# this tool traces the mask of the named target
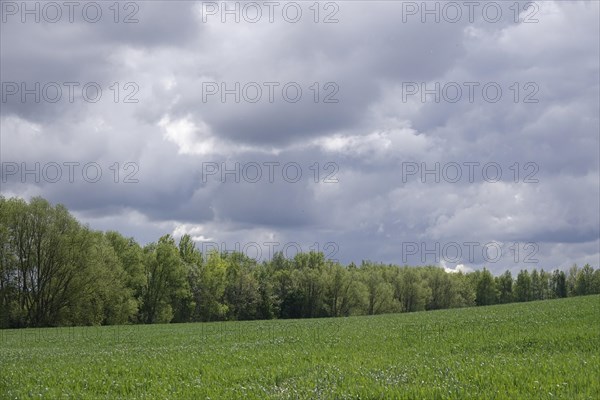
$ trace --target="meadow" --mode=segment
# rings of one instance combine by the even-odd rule
[[[600,295],[561,299],[434,311],[341,318],[87,327],[0,330],[0,398],[155,399],[264,399],[556,399],[600,399]]]

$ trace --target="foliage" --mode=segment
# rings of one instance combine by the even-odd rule
[[[177,241],[168,234],[142,248],[133,238],[125,238],[117,232],[96,232],[82,225],[61,205],[53,206],[41,198],[34,198],[29,203],[17,198],[6,199],[0,196],[0,328],[85,325],[108,325],[128,323],[153,323],[330,317],[421,311],[548,299],[600,293],[600,271],[587,264],[581,268],[574,264],[568,271],[521,270],[514,281],[510,271],[494,278],[488,269],[465,274],[445,272],[442,268],[432,266],[416,267],[387,265],[364,261],[358,267],[352,264],[347,267],[327,259],[319,252],[300,253],[290,259],[277,252],[271,260],[260,263],[239,252],[202,254],[188,234]]]

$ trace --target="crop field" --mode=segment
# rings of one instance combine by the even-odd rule
[[[176,399],[298,398],[355,399],[390,398],[400,399],[441,398],[456,399],[600,399],[600,295],[546,301],[415,313],[329,319],[228,322],[187,324],[0,330],[0,398],[37,398]]]

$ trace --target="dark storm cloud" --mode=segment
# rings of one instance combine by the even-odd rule
[[[31,94],[22,100],[21,91],[15,95],[7,95],[2,103],[3,115],[15,114],[32,121],[54,120],[59,116],[76,114],[85,101],[81,99],[84,84],[96,83],[103,89],[105,97],[111,95],[109,87],[117,80],[135,81],[137,75],[122,76],[123,66],[128,63],[127,56],[119,53],[119,49],[126,48],[148,51],[160,46],[181,46],[200,37],[202,28],[193,14],[193,2],[171,2],[169,8],[158,2],[130,2],[131,6],[123,5],[117,18],[108,2],[100,3],[101,17],[97,23],[90,23],[83,17],[82,4],[76,5],[73,12],[73,22],[69,22],[69,8],[61,7],[62,17],[53,23],[48,21],[49,16],[43,17],[44,2],[3,2],[2,8],[4,21],[1,26],[3,55],[1,63],[2,83],[13,82],[30,90],[38,83],[42,89],[47,83],[57,83],[62,93],[62,99],[54,104],[44,100],[43,92],[37,104]],[[35,24],[35,14],[22,16],[24,8],[34,9],[34,3],[39,8],[40,22]],[[17,8],[16,14],[5,15],[5,3],[13,3]],[[72,102],[68,100],[71,86],[76,101]],[[48,98],[55,98],[55,89],[49,89]],[[64,85],[70,81],[78,85]],[[121,22],[115,23],[115,17]],[[20,19],[25,17],[25,23]]]
[[[172,109],[174,114],[184,115],[190,113],[203,120],[223,137],[254,144],[286,144],[361,125],[371,104],[380,97],[381,89],[391,81],[402,79],[431,79],[450,67],[464,50],[460,45],[462,24],[451,24],[428,26],[421,24],[398,24],[399,5],[386,4],[387,12],[365,3],[343,4],[343,19],[337,24],[315,26],[309,21],[303,21],[302,28],[282,26],[277,35],[267,35],[271,27],[262,25],[254,27],[262,40],[256,40],[251,36],[236,36],[242,52],[225,52],[221,30],[210,31],[214,24],[208,26],[201,47],[214,58],[206,68],[195,64],[190,85],[183,89],[185,94],[179,104]],[[220,96],[222,91],[203,99],[203,85],[214,82],[231,90],[237,81],[241,87],[250,82],[257,82],[263,91],[262,101],[255,105],[243,100],[238,104],[233,95]],[[289,83],[299,84],[303,93],[300,101],[292,103],[283,97],[282,88]],[[264,82],[275,82],[278,86],[274,89],[275,97],[272,103],[266,100],[269,92]],[[316,82],[320,88],[320,100],[315,103],[312,85]],[[322,103],[329,93],[336,104]],[[336,87],[335,91],[324,86],[332,82]],[[367,25],[369,29],[356,29]],[[296,93],[291,89],[291,98]]]
[[[304,247],[332,242],[339,246],[335,257],[344,262],[366,259],[404,264],[435,263],[453,268],[459,263],[475,268],[487,265],[480,253],[475,260],[422,260],[420,253],[405,257],[402,243],[424,243],[430,248],[452,242],[536,243],[539,265],[546,268],[588,262],[598,265],[599,95],[598,3],[590,2],[537,2],[536,23],[514,23],[510,2],[503,3],[503,18],[491,24],[477,10],[473,24],[464,17],[457,22],[421,23],[419,14],[403,18],[403,2],[339,2],[338,24],[315,24],[306,2],[302,21],[291,25],[276,14],[274,23],[221,23],[219,14],[203,23],[200,2],[139,2],[138,24],[113,23],[108,8],[101,23],[22,24],[11,19],[1,25],[2,82],[98,82],[104,90],[101,102],[24,102],[14,95],[1,103],[1,162],[49,165],[53,162],[99,163],[103,179],[91,184],[80,176],[73,182],[34,182],[30,173],[23,182],[19,171],[0,182],[2,195],[41,196],[66,205],[95,229],[116,229],[147,243],[166,233],[190,233],[200,242],[246,243],[252,241],[299,242]],[[423,104],[419,93],[404,100],[406,82],[435,87],[435,83],[494,82],[503,88],[503,98],[494,103],[478,99],[434,103],[431,94]],[[267,167],[260,182],[221,183],[219,173],[206,176],[206,163],[246,164],[254,162],[298,163],[304,175],[297,183],[287,182],[277,168],[274,182],[266,182]],[[489,183],[478,168],[476,180],[422,182],[420,172],[406,177],[405,165],[432,167],[457,162],[497,163],[502,169],[502,179]],[[224,83],[229,87],[255,81],[264,88],[262,102],[234,101],[231,94],[222,102],[219,93],[205,99],[206,84]],[[114,102],[109,85],[119,81],[122,99],[127,81],[137,84],[136,103]],[[531,266],[507,255],[488,266],[493,272]],[[298,82],[304,92],[296,104],[282,98],[280,88],[288,82]],[[323,103],[327,83],[337,84],[336,103]],[[135,163],[137,183],[124,183],[126,162]],[[527,82],[536,84],[536,103],[523,103]],[[327,162],[335,163],[337,183],[324,183]],[[269,102],[264,82],[279,82],[274,103]],[[315,103],[310,86],[318,82],[320,101]],[[510,86],[518,82],[520,99],[515,103]],[[111,166],[120,165],[117,183]],[[523,181],[533,171],[536,183]],[[314,183],[314,163],[320,174]],[[527,162],[538,169],[525,169]]]

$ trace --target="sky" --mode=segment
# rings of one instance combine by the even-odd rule
[[[2,100],[0,104],[0,193],[6,197],[41,197],[66,206],[80,221],[98,230],[116,230],[145,244],[164,236],[190,234],[200,250],[237,250],[263,261],[279,250],[291,257],[299,251],[318,250],[345,264],[366,260],[404,265],[439,265],[452,272],[487,268],[497,274],[507,270],[569,268],[573,263],[600,266],[600,13],[598,1],[401,2],[395,1],[198,2],[194,1],[70,2],[2,2],[0,27]]]

